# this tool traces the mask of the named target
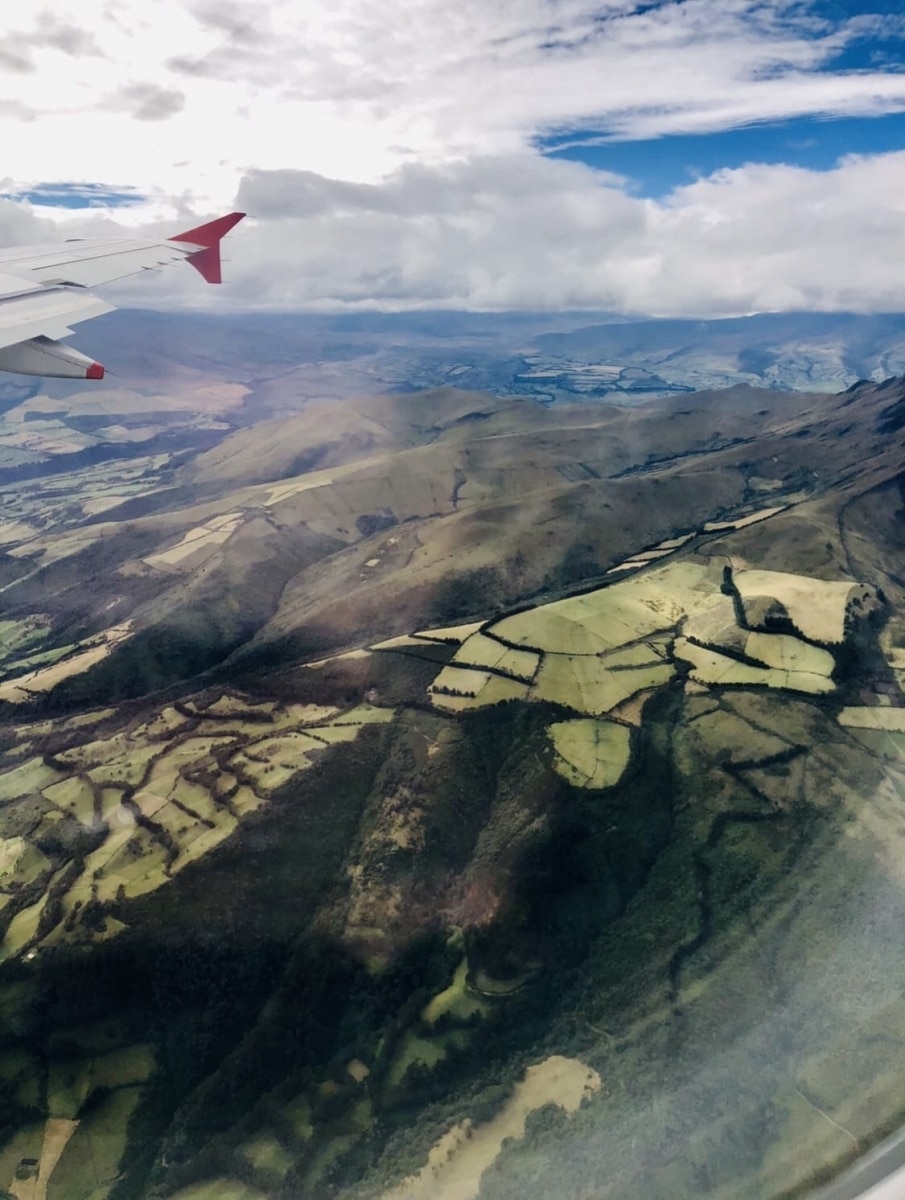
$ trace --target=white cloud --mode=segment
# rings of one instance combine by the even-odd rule
[[[901,248],[905,240],[905,151],[866,158],[853,156],[826,173],[785,166],[755,165],[718,172],[653,201],[630,194],[623,182],[580,165],[530,155],[488,156],[445,165],[401,168],[380,185],[362,185],[291,170],[249,173],[239,190],[239,199],[262,215],[237,227],[225,244],[225,287],[208,290],[192,272],[177,267],[109,290],[111,299],[142,305],[232,308],[412,308],[535,309],[585,308],[664,316],[711,316],[784,309],[905,311],[905,273],[901,268]],[[84,227],[91,232],[110,231],[105,218],[94,215]],[[155,224],[155,233],[173,233],[173,224]]]
[[[804,114],[880,113],[905,108],[905,74],[893,69],[838,74],[823,70],[853,37],[899,35],[901,22],[866,15],[834,26],[808,16],[807,6],[787,0],[687,0],[636,9],[628,0],[398,0],[389,8],[364,0],[223,0],[110,0],[90,6],[82,0],[51,0],[36,14],[26,6],[6,6],[0,19],[0,130],[6,171],[22,184],[50,179],[128,184],[166,196],[191,194],[199,207],[217,208],[230,201],[239,178],[247,169],[306,169],[341,179],[374,182],[405,161],[439,163],[479,154],[518,153],[540,132],[588,125],[619,137],[648,137]],[[41,137],[22,117],[41,114]]]
[[[148,303],[522,307],[582,306],[662,313],[744,311],[768,307],[905,307],[897,272],[905,166],[900,154],[847,162],[827,173],[755,165],[702,180],[656,202],[635,197],[629,182],[536,154],[534,139],[556,129],[601,131],[607,137],[656,137],[805,115],[873,114],[905,110],[905,74],[898,69],[833,72],[833,57],[866,32],[895,49],[903,21],[868,15],[830,25],[798,0],[696,0],[637,7],[628,0],[406,0],[378,8],[368,0],[157,0],[49,1],[37,15],[23,5],[0,15],[0,133],[8,192],[49,180],[136,188],[149,202],[115,212],[115,224],[166,233],[238,203],[260,219],[240,227],[227,243],[233,285],[212,293],[186,271],[126,286],[119,294]],[[24,242],[31,227],[90,235],[117,227],[104,213],[15,214],[0,208],[0,236]]]

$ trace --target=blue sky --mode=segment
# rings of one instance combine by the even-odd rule
[[[24,201],[39,208],[62,209],[69,211],[129,207],[142,204],[149,198],[139,190],[127,187],[123,188],[95,182],[84,183],[57,182],[38,184],[34,186],[1,192],[3,197],[15,201]]]
[[[889,105],[892,111],[868,112],[858,116],[836,116],[823,113],[709,129],[700,133],[675,133],[669,136],[633,138],[604,124],[596,129],[590,121],[535,138],[537,151],[551,157],[576,162],[628,177],[633,193],[656,198],[705,175],[754,163],[791,165],[815,171],[828,171],[848,154],[872,155],[905,150],[905,104]],[[905,14],[891,15],[883,9],[894,7],[869,0],[821,0],[798,6],[798,13],[811,23],[814,43],[846,32],[813,73],[829,80],[880,72],[886,75],[905,74]],[[790,17],[796,11],[785,5],[764,5],[780,14],[785,7]],[[665,7],[654,3],[652,9]]]
[[[634,194],[658,198],[700,177],[753,163],[784,164],[824,172],[834,167],[839,160],[850,154],[872,155],[905,149],[905,112],[881,116],[840,119],[807,118],[690,135],[676,134],[655,139],[616,141],[586,131],[566,132],[537,139],[538,148],[547,156],[583,163],[596,169],[627,176]]]

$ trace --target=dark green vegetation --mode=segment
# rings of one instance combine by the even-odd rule
[[[905,531],[900,382],[825,399],[736,389],[630,413],[553,411],[457,392],[375,399],[331,416],[324,409],[236,433],[215,449],[149,475],[150,506],[102,522],[67,501],[35,523],[48,495],[16,490],[17,513],[3,585],[5,682],[31,677],[36,654],[79,645],[116,621],[135,621],[130,638],[95,666],[4,704],[0,729],[0,915],[0,1188],[11,1186],[21,1160],[42,1157],[45,1121],[78,1121],[48,1182],[50,1200],[157,1200],[203,1184],[219,1200],[374,1200],[425,1165],[429,1149],[460,1120],[481,1124],[501,1113],[527,1066],[560,1054],[596,1069],[603,1085],[572,1118],[542,1102],[481,1180],[481,1198],[766,1200],[801,1188],[868,1146],[905,1111],[900,1065],[904,1041],[905,735],[839,724],[843,706],[903,709],[905,581],[897,569]],[[851,610],[828,695],[692,684],[683,669],[646,701],[621,782],[606,791],[573,787],[556,774],[548,726],[576,715],[567,706],[513,701],[455,716],[433,709],[426,689],[457,648],[424,640],[320,663],[328,654],[598,586],[624,557],[693,530],[678,556],[713,558],[730,593],[735,566],[871,584],[883,602],[872,616]],[[77,912],[66,901],[87,863],[130,813],[136,829],[116,863],[127,884],[154,854],[169,868],[182,850],[152,803],[162,786],[192,833],[235,819],[233,833],[143,893],[89,877]],[[340,743],[326,715],[279,727],[287,705],[326,705],[350,713],[364,703],[394,715]],[[236,797],[293,756],[292,741],[316,744],[312,763],[239,808]],[[704,525],[776,505],[786,511],[745,529],[702,532]],[[97,744],[136,766],[132,782],[106,778]],[[152,774],[158,748],[173,768],[166,784]],[[240,747],[213,743],[241,724]],[[236,515],[220,541],[212,523]]]

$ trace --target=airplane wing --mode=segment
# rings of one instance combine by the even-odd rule
[[[102,365],[57,340],[73,333],[70,326],[114,310],[115,306],[95,295],[87,289],[185,259],[210,283],[221,283],[220,240],[244,217],[245,213],[232,213],[159,242],[133,239],[78,239],[54,245],[19,247],[0,251],[0,370],[34,375],[102,379],[105,371]]]

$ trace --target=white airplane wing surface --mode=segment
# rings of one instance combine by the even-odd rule
[[[102,379],[105,369],[98,363],[58,340],[73,333],[70,326],[114,310],[114,306],[86,289],[185,259],[210,283],[221,283],[220,240],[246,214],[232,213],[160,242],[131,239],[79,239],[55,245],[17,247],[0,251],[0,370],[34,375]]]

